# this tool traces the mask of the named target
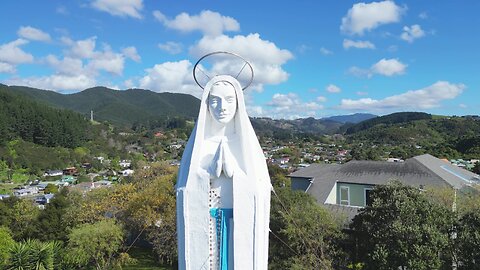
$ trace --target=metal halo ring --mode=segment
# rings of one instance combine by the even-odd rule
[[[197,79],[196,75],[196,71],[197,67],[202,60],[212,55],[219,54],[225,54],[234,56],[243,60],[245,64],[235,78],[237,78],[241,73],[245,67],[246,66],[248,66],[251,72],[251,76],[246,86],[241,89],[244,90],[249,87],[252,83],[254,78],[254,73],[252,65],[245,59],[241,56],[237,54],[231,52],[223,51],[218,51],[210,53],[209,53],[205,55],[198,60],[194,66],[193,71],[193,75],[195,82],[199,85],[202,90],[205,87],[201,85]],[[209,76],[205,74],[207,77]]]

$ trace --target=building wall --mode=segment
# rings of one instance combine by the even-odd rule
[[[355,184],[349,183],[337,182],[337,198],[336,202],[337,204],[341,204],[340,200],[341,200],[340,194],[342,187],[348,187],[349,193],[349,198],[350,200],[349,205],[354,206],[364,207],[365,205],[365,190],[366,188],[373,189],[374,185],[362,184]]]
[[[306,191],[309,186],[311,182],[311,178],[305,178],[295,177],[291,177],[291,189],[294,190],[299,190]]]

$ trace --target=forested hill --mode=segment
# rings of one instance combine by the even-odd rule
[[[71,148],[81,145],[87,140],[87,136],[90,126],[89,122],[80,114],[66,110],[54,108],[36,102],[24,96],[10,92],[4,87],[0,87],[0,145],[17,138],[20,138],[26,141],[46,146],[59,146]]]
[[[69,109],[80,113],[89,117],[92,110],[94,114],[94,119],[100,121],[108,121],[115,124],[130,126],[136,122],[143,122],[161,117],[176,117],[193,118],[197,116],[200,102],[198,99],[190,95],[173,93],[158,93],[147,90],[137,89],[131,89],[123,91],[114,90],[104,87],[96,87],[72,94],[61,94],[56,92],[20,86],[12,86],[0,85],[5,92],[11,92],[23,94],[38,101],[54,107]]]
[[[322,120],[329,120],[342,123],[351,123],[355,124],[377,117],[377,115],[366,113],[354,113],[356,114],[344,115],[340,115],[328,117],[326,118],[322,118]]]
[[[292,120],[264,118],[251,118],[252,125],[256,131],[257,135],[277,138],[278,139],[287,139],[295,137],[302,134],[307,135],[313,135],[317,136],[325,134],[332,134],[337,133],[343,124],[335,121],[322,119],[316,119],[311,117],[309,118],[304,118]]]
[[[360,131],[368,129],[377,125],[389,125],[393,124],[406,123],[412,121],[424,119],[432,119],[432,115],[422,112],[399,112],[397,113],[393,113],[388,115],[372,118],[361,122],[353,126],[349,127],[346,131],[347,134],[351,134]]]
[[[410,156],[423,153],[429,153],[433,155],[454,158],[462,157],[465,158],[478,158],[480,155],[480,118],[467,116],[460,117],[456,116],[449,117],[443,116],[435,116],[424,113],[395,113],[362,122],[348,129],[347,136],[350,142],[372,145],[384,145],[397,146],[404,151],[411,151],[405,156]]]

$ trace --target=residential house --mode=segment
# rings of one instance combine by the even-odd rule
[[[344,164],[314,164],[290,174],[292,189],[305,191],[315,197],[319,203],[336,212],[341,212],[352,219],[359,209],[371,203],[370,192],[376,185],[385,184],[394,179],[407,185],[422,189],[426,187],[449,187],[461,190],[475,184],[480,184],[480,176],[427,154],[408,159],[403,162],[371,161],[351,161]]]
[[[77,178],[71,175],[63,175],[61,181],[61,182],[71,184],[75,183],[77,179],[75,179]]]
[[[50,203],[51,199],[53,199],[54,195],[55,194],[43,194],[45,195],[38,196],[35,200],[36,203],[40,205],[44,205]]]
[[[38,194],[38,188],[29,186],[31,187],[25,187],[21,189],[14,190],[13,195],[17,197],[22,197],[29,196],[33,195]]]
[[[70,167],[63,169],[63,175],[67,175],[74,176],[78,175],[78,171],[76,167]]]
[[[130,168],[131,164],[131,161],[129,160],[121,160],[119,163],[120,167],[125,168]]]
[[[126,169],[121,171],[122,176],[129,176],[133,174],[134,172],[134,170],[130,169]]]
[[[112,181],[105,180],[101,180],[99,181],[93,182],[93,188],[105,187],[109,187],[112,186]]]
[[[63,175],[63,171],[61,170],[47,170],[44,174],[45,177],[52,176],[59,176]]]

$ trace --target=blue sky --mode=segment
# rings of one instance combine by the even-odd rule
[[[116,89],[141,88],[159,92],[179,92],[200,96],[202,90],[193,82],[192,67],[201,56],[212,51],[225,50],[240,54],[252,63],[256,74],[254,84],[246,90],[247,104],[250,115],[279,118],[316,117],[363,112],[382,114],[398,111],[423,111],[435,114],[453,115],[480,114],[480,1],[473,0],[453,1],[426,0],[422,1],[385,1],[371,2],[326,0],[322,1],[163,1],[144,0],[33,1],[18,0],[0,2],[0,82],[9,85],[24,85],[66,93],[71,93],[99,85]],[[237,63],[220,61],[211,66],[207,73],[232,72]]]

